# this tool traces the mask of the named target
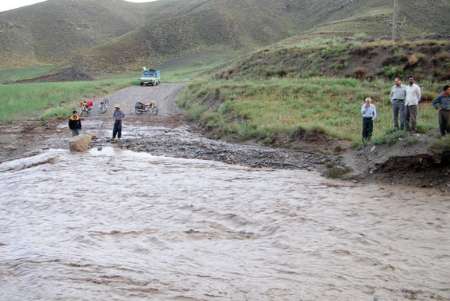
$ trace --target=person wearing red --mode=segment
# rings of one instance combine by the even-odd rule
[[[87,102],[87,107],[89,110],[93,108],[94,104],[92,99],[88,99]]]

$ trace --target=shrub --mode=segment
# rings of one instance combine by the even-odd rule
[[[384,134],[384,135],[376,139],[372,142],[376,145],[386,144],[389,145],[393,145],[398,142],[401,138],[405,138],[406,137],[406,133],[407,132],[398,130],[390,129],[392,130],[387,130]]]
[[[408,66],[412,67],[416,66],[416,65],[424,60],[426,56],[422,53],[414,53],[408,56]]]
[[[366,77],[368,72],[367,68],[363,67],[358,67],[353,70],[353,76],[358,79],[360,80],[364,80]]]
[[[430,102],[435,99],[438,95],[436,92],[435,92],[426,91],[422,92],[422,95],[421,102]]]
[[[402,67],[398,66],[385,66],[383,70],[383,74],[387,77],[391,79],[394,79],[395,77],[399,77],[403,78],[404,76],[404,71]]]
[[[434,153],[438,154],[446,152],[450,152],[450,136],[446,136],[446,137],[441,138],[434,143],[430,148],[430,150]]]

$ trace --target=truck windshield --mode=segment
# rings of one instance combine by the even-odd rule
[[[152,71],[144,71],[143,76],[146,77],[156,77],[156,72]]]

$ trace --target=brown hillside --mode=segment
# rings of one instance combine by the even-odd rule
[[[91,71],[117,71],[139,67],[143,64],[156,64],[182,57],[187,53],[200,53],[219,48],[226,52],[230,49],[251,49],[270,44],[297,34],[307,32],[322,32],[336,34],[364,33],[376,37],[389,35],[391,31],[392,0],[161,0],[144,4],[131,3],[120,0],[50,0],[46,2],[0,14],[0,65],[26,65],[35,62],[70,62],[80,68]],[[399,22],[400,34],[405,37],[436,33],[445,34],[450,31],[448,19],[450,4],[448,0],[400,0],[400,15]]]
[[[396,76],[403,76],[414,75],[419,79],[427,79],[437,81],[443,81],[450,80],[450,36],[442,36],[438,39],[421,39],[405,41],[394,43],[388,40],[361,41],[355,38],[332,38],[313,35],[311,36],[304,36],[292,45],[286,42],[281,43],[272,48],[266,48],[251,55],[218,72],[215,77],[222,79],[241,78],[255,78],[262,79],[274,77],[344,76],[362,79],[385,78],[391,79]],[[291,37],[290,42],[295,41]]]
[[[42,3],[10,11],[0,13],[0,58],[3,65],[25,65],[31,61],[49,62],[54,63],[66,60],[83,48],[93,47],[109,39],[120,36],[134,29],[144,23],[144,12],[141,8],[147,6],[133,4],[119,0],[51,0]]]

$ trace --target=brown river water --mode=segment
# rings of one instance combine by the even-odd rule
[[[325,179],[314,171],[258,169],[209,161],[170,158],[110,148],[75,156],[64,150],[50,150],[38,156],[0,164],[0,301],[42,300],[377,300],[450,300],[450,196],[432,191],[390,186],[362,185]]]

